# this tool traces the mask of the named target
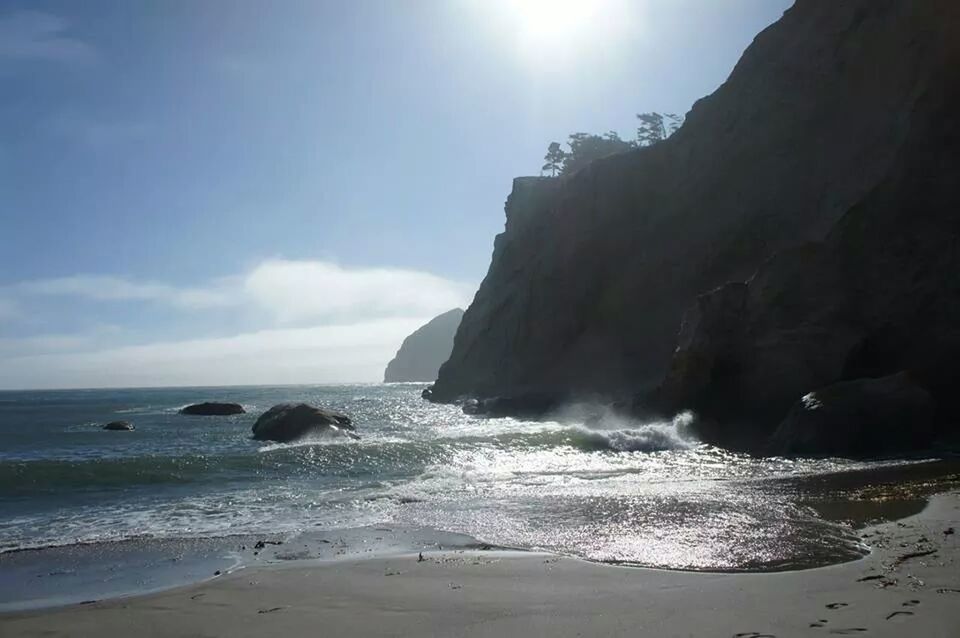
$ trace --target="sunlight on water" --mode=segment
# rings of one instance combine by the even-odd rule
[[[690,434],[691,414],[668,421],[643,423],[571,405],[556,421],[537,422],[469,417],[455,407],[423,403],[417,385],[229,389],[228,399],[248,405],[250,414],[216,418],[179,416],[176,409],[198,397],[198,390],[134,390],[36,397],[22,392],[0,410],[0,431],[9,443],[0,452],[0,504],[8,514],[0,522],[0,550],[139,537],[178,538],[253,533],[291,534],[311,529],[340,529],[367,525],[410,524],[463,533],[499,545],[555,551],[601,561],[693,569],[783,568],[851,558],[861,551],[848,530],[818,518],[802,502],[791,479],[865,467],[846,460],[755,459],[702,444]],[[276,402],[304,400],[352,414],[362,441],[320,440],[281,444],[251,441],[248,432],[257,415]],[[118,436],[100,431],[98,425],[118,414],[136,421],[137,431]],[[34,424],[25,434],[24,419]]]

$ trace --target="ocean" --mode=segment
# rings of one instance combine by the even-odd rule
[[[574,405],[545,422],[466,416],[456,406],[433,405],[420,398],[424,384],[69,390],[0,392],[0,567],[7,566],[8,578],[0,578],[0,608],[88,589],[91,581],[103,580],[104,556],[120,560],[111,570],[124,572],[124,565],[137,564],[137,581],[113,584],[114,588],[135,591],[179,580],[157,575],[173,568],[163,558],[175,546],[177,560],[201,555],[228,568],[251,558],[238,552],[256,539],[294,544],[298,538],[311,538],[327,545],[304,543],[299,558],[355,556],[356,551],[323,552],[332,538],[368,551],[415,551],[447,542],[549,551],[601,562],[703,571],[780,570],[844,561],[864,555],[855,525],[842,517],[826,517],[822,506],[836,500],[840,482],[825,477],[871,476],[870,471],[903,465],[905,461],[757,458],[700,443],[690,432],[693,416],[684,414],[663,422],[637,422],[610,415],[586,419],[589,411]],[[361,440],[322,439],[286,444],[252,441],[251,426],[262,411],[282,402],[302,401],[344,412],[352,416]],[[247,414],[214,418],[178,414],[178,410],[191,402],[226,401],[244,404]],[[105,422],[123,419],[134,423],[136,431],[122,433],[101,430]],[[59,569],[83,588],[48,585]],[[863,490],[869,479],[850,481],[850,489]]]

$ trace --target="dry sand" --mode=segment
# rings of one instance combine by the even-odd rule
[[[607,566],[543,554],[484,551],[430,553],[419,563],[416,555],[302,566],[245,569],[201,584],[151,595],[0,616],[0,637],[22,636],[228,636],[232,638],[247,636],[524,636],[735,636],[746,638],[831,635],[960,637],[960,493],[936,495],[924,512],[907,519],[866,529],[864,541],[875,548],[867,558],[846,564],[797,572],[731,574],[682,572]]]

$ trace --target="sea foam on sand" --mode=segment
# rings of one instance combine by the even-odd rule
[[[306,567],[278,567],[242,570],[203,584],[147,596],[63,608],[39,613],[19,613],[0,616],[0,632],[6,638],[31,635],[86,636],[124,635],[134,626],[139,637],[197,635],[243,637],[318,635],[391,636],[737,636],[746,638],[824,635],[916,636],[954,638],[960,634],[960,534],[954,533],[960,519],[960,492],[937,495],[921,514],[865,529],[861,537],[874,551],[859,561],[808,570],[772,573],[704,573],[613,567],[540,553],[477,551],[440,551]]]

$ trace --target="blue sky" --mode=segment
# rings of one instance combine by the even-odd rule
[[[547,144],[576,131],[602,132],[613,129],[632,137],[636,111],[683,111],[722,82],[755,34],[780,16],[790,0],[598,0],[594,3],[535,0],[183,1],[143,2],[3,0],[0,4],[0,351],[0,387],[27,387],[375,381],[405,334],[439,311],[468,303],[487,266],[512,176],[537,173]]]

